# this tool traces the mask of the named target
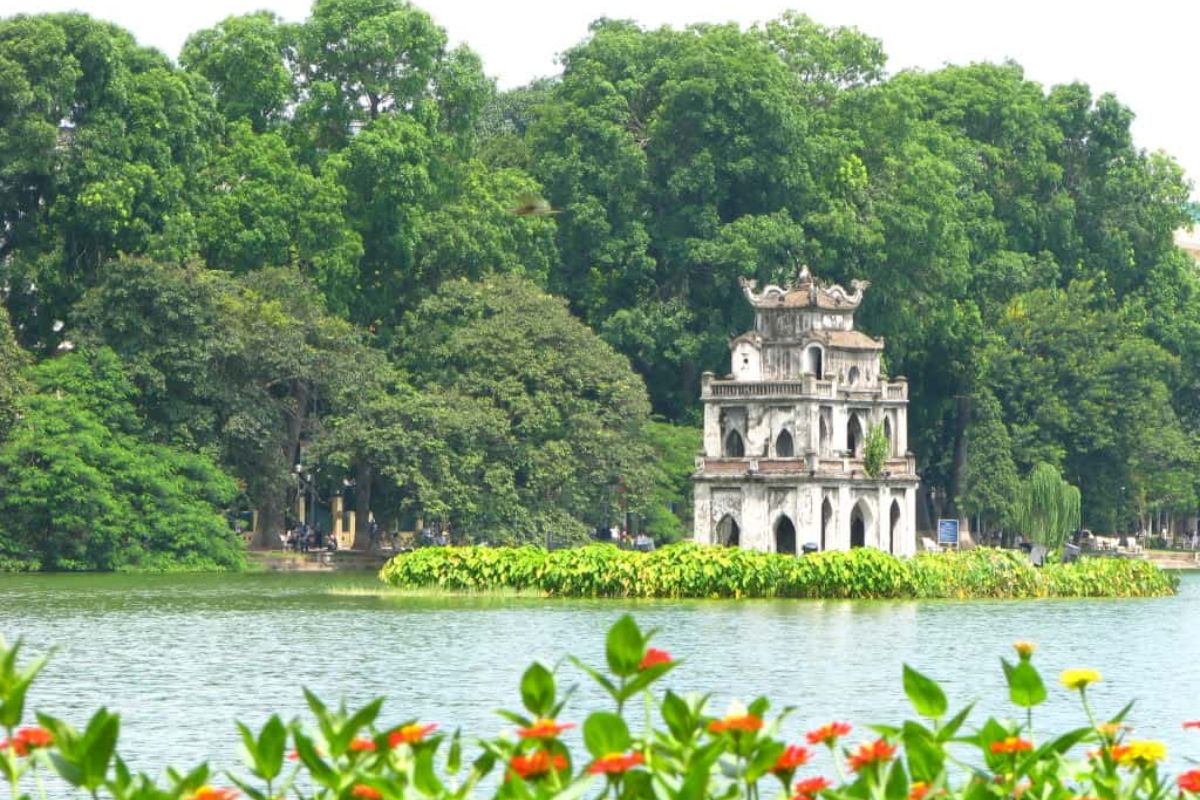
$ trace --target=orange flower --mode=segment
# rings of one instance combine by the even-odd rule
[[[1034,745],[1031,741],[1014,736],[1010,736],[1002,740],[994,742],[990,745],[991,753],[997,755],[1012,755],[1021,752],[1031,751]]]
[[[438,727],[436,723],[423,724],[417,723],[412,723],[392,732],[388,738],[389,747],[394,748],[402,744],[415,744],[421,741]]]
[[[352,797],[359,798],[362,800],[380,800],[383,796],[379,790],[364,784],[355,784],[352,788],[350,793]]]
[[[1200,769],[1193,769],[1178,776],[1177,780],[1177,784],[1180,790],[1195,793],[1200,793]]]
[[[864,743],[860,745],[858,751],[849,757],[849,765],[852,770],[857,772],[873,764],[882,764],[891,760],[894,755],[896,748],[881,738],[872,743]]]
[[[815,794],[830,787],[832,783],[822,776],[816,776],[801,780],[794,785],[794,794],[792,800],[813,800]]]
[[[838,738],[848,735],[852,729],[850,724],[842,722],[831,722],[807,733],[806,737],[808,744],[825,744],[832,747]]]
[[[609,753],[597,759],[586,769],[589,774],[620,774],[628,771],[634,767],[644,763],[644,756],[640,753],[629,753],[631,754],[615,753]]]
[[[375,742],[373,740],[361,737],[352,739],[349,743],[348,748],[349,752],[368,752],[377,750]]]
[[[206,785],[202,786],[189,796],[191,800],[235,800],[238,796],[237,791],[231,788],[221,788]]]
[[[789,745],[779,757],[772,768],[772,772],[779,772],[792,771],[808,762],[811,756],[811,751],[802,746],[796,745]]]
[[[32,750],[48,747],[53,744],[53,736],[47,729],[40,727],[25,727],[17,730],[11,740],[0,740],[0,749],[12,749],[18,757],[27,757]]]
[[[930,790],[930,786],[926,783],[922,781],[917,781],[911,784],[908,796],[908,800],[923,800],[928,794]]]
[[[526,755],[515,755],[510,762],[511,773],[514,773],[524,779],[541,776],[547,773],[552,769],[557,770],[563,770],[568,766],[565,757],[560,754],[552,755],[544,750],[538,750]]]
[[[654,648],[648,648],[638,666],[639,670],[644,670],[657,665],[662,664],[670,663],[672,659],[671,655],[666,651]]]
[[[527,728],[518,728],[517,733],[519,737],[527,739],[553,739],[563,732],[576,726],[572,723],[559,724],[553,718],[542,718],[535,721],[533,725]]]
[[[722,719],[710,721],[707,728],[710,733],[718,734],[725,732],[753,732],[759,730],[764,726],[761,718],[752,714],[729,715]]]
[[[1184,721],[1183,723],[1183,727],[1186,731],[1186,729],[1200,729],[1200,720]]]

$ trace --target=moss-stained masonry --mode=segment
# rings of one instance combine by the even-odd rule
[[[871,548],[818,553],[801,558],[737,549],[682,544],[647,553],[620,550],[608,544],[548,552],[538,548],[427,548],[396,556],[381,570],[380,578],[396,588],[432,588],[454,592],[513,590],[568,597],[620,597],[663,598],[686,597],[735,598],[777,597],[855,599],[929,599],[1091,597],[1144,597],[1174,595],[1179,579],[1148,562],[1128,559],[1089,559],[1035,569],[1022,553],[993,549],[925,554],[904,560]]]

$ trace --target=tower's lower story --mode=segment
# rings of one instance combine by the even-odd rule
[[[856,547],[873,547],[902,557],[916,554],[915,504],[917,481],[915,475],[869,478],[862,475],[831,475],[760,472],[756,462],[728,463],[729,471],[722,475],[721,465],[709,460],[694,478],[694,539],[701,544],[735,546],[762,551],[798,554],[810,542],[821,550],[846,550]],[[775,465],[765,460],[761,466],[768,468]]]

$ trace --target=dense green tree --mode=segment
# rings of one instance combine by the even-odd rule
[[[55,325],[84,290],[96,282],[101,265],[118,252],[155,254],[178,259],[194,251],[191,179],[202,167],[217,118],[198,79],[179,71],[159,52],[138,46],[127,32],[77,13],[0,19],[0,70],[5,75],[0,123],[0,270],[11,291],[6,301],[23,341],[48,347],[56,343]]]
[[[965,432],[966,448],[965,472],[959,506],[963,513],[978,519],[977,533],[987,537],[1014,520],[1019,487],[1019,478],[1013,458],[1011,440],[1003,419],[1001,406],[994,393],[985,387],[978,387],[976,396],[971,399],[971,417]]]
[[[214,152],[201,176],[207,190],[196,203],[196,232],[200,254],[209,266],[241,272],[267,266],[296,266],[322,290],[329,303],[338,310],[347,310],[354,299],[356,274],[363,247],[359,234],[351,228],[345,216],[346,189],[330,174],[315,176],[306,165],[298,163],[281,135],[273,132],[255,134],[246,122],[235,122],[228,127],[224,141]]]
[[[226,120],[247,120],[256,132],[262,132],[282,121],[290,104],[296,100],[296,81],[291,62],[294,56],[296,28],[283,23],[272,12],[260,11],[254,13],[226,18],[215,26],[192,34],[185,43],[179,58],[181,66],[206,78],[217,98],[217,106]]]
[[[242,546],[222,514],[235,495],[235,484],[207,458],[143,440],[133,401],[135,390],[122,374],[120,362],[112,352],[103,349],[46,360],[29,373],[34,389],[20,400],[20,420],[0,447],[0,564],[47,569],[228,569],[243,566]]]
[[[0,442],[4,439],[7,432],[15,417],[17,399],[25,389],[24,380],[21,374],[27,360],[26,355],[17,343],[13,334],[6,309],[0,304]]]
[[[259,510],[264,532],[273,542],[284,529],[285,509],[295,489],[293,467],[301,458],[301,441],[314,439],[333,390],[363,384],[373,362],[360,334],[347,323],[329,314],[319,293],[295,269],[283,267],[258,270],[233,279],[225,274],[139,261],[125,261],[112,265],[110,279],[92,291],[80,306],[79,326],[85,339],[109,342],[127,363],[140,392],[138,401],[156,439],[202,448],[240,479],[250,502]]]
[[[500,420],[462,456],[476,465],[464,475],[484,470],[481,488],[487,501],[461,523],[472,536],[518,539],[554,532],[576,541],[586,535],[586,525],[606,524],[601,512],[615,487],[623,482],[633,497],[644,498],[649,485],[647,464],[650,454],[643,437],[649,409],[643,384],[623,358],[568,313],[564,302],[547,295],[527,280],[513,276],[493,276],[479,282],[451,281],[427,299],[406,320],[395,353],[418,389],[432,388],[463,407],[455,412],[479,418],[478,405]]]

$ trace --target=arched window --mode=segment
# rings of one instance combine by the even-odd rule
[[[794,456],[794,445],[793,438],[788,430],[784,429],[780,433],[777,438],[775,446],[775,454],[777,458],[790,458]]]
[[[724,456],[727,457],[739,458],[744,456],[745,452],[745,448],[744,441],[740,433],[736,430],[730,430],[726,436],[724,444]]]
[[[820,347],[815,346],[808,349],[808,362],[809,372],[819,379],[823,377],[824,373],[823,368],[823,354]]]
[[[819,443],[818,452],[823,456],[828,456],[830,448],[830,439],[829,426],[826,420],[826,415],[822,413],[819,418]]]
[[[901,513],[899,502],[894,499],[890,510],[889,533],[889,552],[894,554],[895,540],[896,533],[900,523]]]
[[[865,543],[866,531],[868,523],[868,513],[861,500],[854,508],[851,513],[850,524],[850,545],[851,549],[864,547]]]
[[[864,436],[862,425],[857,414],[851,414],[847,426],[847,449],[856,457],[860,456],[863,444]]]
[[[821,525],[820,548],[823,552],[827,547],[827,532],[832,522],[833,513],[832,504],[827,496],[823,501],[821,513]]]
[[[731,514],[726,514],[719,522],[716,529],[716,541],[718,545],[729,547],[737,547],[740,543],[740,528]]]
[[[890,420],[890,416],[884,416],[883,432],[888,444],[888,449],[887,451],[889,456],[895,455],[895,448],[893,438],[892,426]]]
[[[851,385],[855,385],[859,384],[860,374],[859,368],[855,366],[850,368],[848,375],[848,383]]]
[[[782,515],[776,523],[775,528],[775,534],[776,552],[782,554],[796,555],[797,551],[796,544],[796,531],[794,525],[788,516]]]

